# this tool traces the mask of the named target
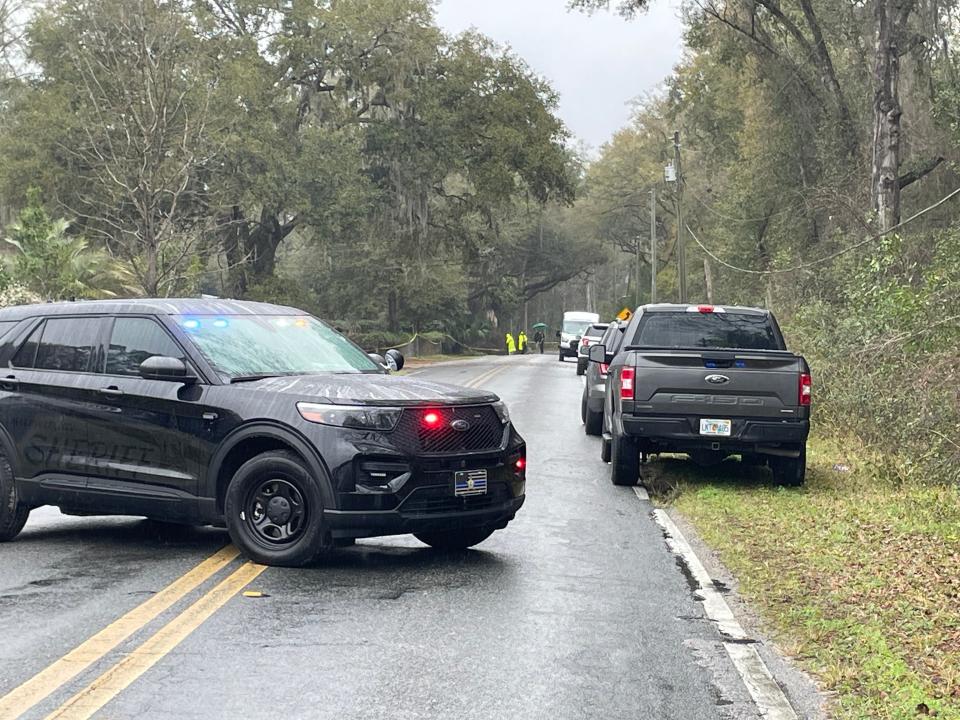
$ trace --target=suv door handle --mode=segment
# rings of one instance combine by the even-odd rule
[[[14,391],[18,389],[19,385],[19,380],[13,375],[8,375],[0,381],[0,387],[4,390],[10,391]]]
[[[104,387],[97,391],[102,395],[113,397],[118,397],[124,394],[122,390],[115,386]]]

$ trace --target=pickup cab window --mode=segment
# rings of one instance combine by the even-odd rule
[[[728,349],[765,350],[785,350],[785,345],[779,332],[769,317],[764,315],[726,312],[701,313],[697,312],[656,312],[645,314],[641,319],[629,346],[640,348]]]

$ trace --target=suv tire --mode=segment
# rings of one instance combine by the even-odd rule
[[[457,530],[416,533],[413,535],[420,541],[438,550],[464,550],[480,543],[487,539],[494,532],[494,528],[485,527],[481,527],[461,529]]]
[[[632,438],[614,435],[611,444],[611,480],[614,485],[623,486],[636,486],[639,482],[639,472],[640,468],[639,455],[639,448],[636,441]]]
[[[227,488],[224,505],[227,526],[231,539],[247,558],[266,565],[297,567],[311,562],[331,547],[323,519],[323,503],[319,484],[298,456],[290,451],[270,451],[254,457],[239,468]]]
[[[578,356],[577,361],[577,375],[579,376],[585,374],[587,365],[587,361],[584,359]]]
[[[565,357],[564,353],[562,349],[561,349],[557,352],[559,352],[559,356],[558,358],[561,363],[565,361]]]
[[[799,487],[804,484],[806,471],[806,445],[800,447],[800,454],[798,458],[775,457],[770,458],[769,464],[773,474],[775,482],[779,485],[786,486]]]
[[[0,542],[10,541],[18,535],[27,521],[30,511],[29,507],[19,502],[12,468],[6,455],[0,450]]]
[[[602,462],[609,463],[611,459],[611,448],[612,444],[610,440],[604,437],[601,441],[601,458]]]

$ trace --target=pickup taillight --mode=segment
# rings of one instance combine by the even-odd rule
[[[620,382],[620,396],[622,400],[634,400],[634,394],[635,368],[631,367],[625,367],[621,369]]]
[[[812,380],[811,375],[807,373],[800,374],[799,389],[799,396],[798,401],[800,406],[810,406],[812,401]]]

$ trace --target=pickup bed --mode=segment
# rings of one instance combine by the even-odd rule
[[[638,309],[626,331],[620,352],[611,357],[601,345],[590,349],[590,361],[610,364],[605,398],[603,458],[611,462],[611,480],[620,486],[638,483],[641,456],[660,453],[688,453],[694,461],[708,466],[735,454],[751,464],[768,463],[778,484],[802,485],[805,475],[807,439],[810,425],[811,380],[809,368],[804,358],[787,350],[777,322],[769,311],[754,308],[675,305],[647,305]]]

